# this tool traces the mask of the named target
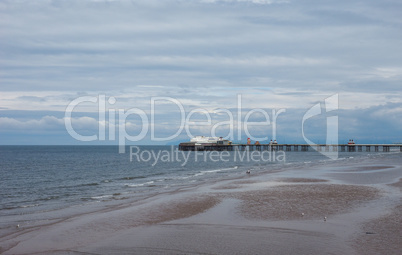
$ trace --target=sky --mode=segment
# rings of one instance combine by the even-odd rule
[[[221,136],[237,142],[244,142],[249,137],[262,142],[272,139],[289,143],[306,143],[306,138],[316,143],[347,143],[350,138],[359,143],[387,143],[402,142],[402,4],[399,0],[335,1],[291,0],[163,0],[0,0],[0,145],[59,145],[116,144],[124,140],[126,144],[176,144],[196,135]],[[321,111],[310,118],[304,119],[309,110],[317,104]],[[324,100],[336,96],[338,102],[330,107]],[[331,117],[337,117],[337,123],[326,121]]]

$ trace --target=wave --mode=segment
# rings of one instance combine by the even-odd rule
[[[95,182],[93,183],[89,183],[77,185],[78,186],[96,186],[100,184]]]
[[[200,176],[211,173],[218,173],[220,172],[234,170],[239,168],[236,166],[234,167],[226,168],[222,168],[218,169],[210,170],[201,171],[197,173],[187,177],[182,177],[178,179],[186,179],[188,178]]]
[[[152,184],[153,182],[154,184],[154,181],[150,181],[148,182],[137,184],[125,184],[126,187],[139,187]]]
[[[124,177],[117,180],[129,180],[140,179],[147,178],[147,176],[132,176],[128,177]]]
[[[220,174],[229,173],[231,171],[239,169],[239,166],[232,166],[234,167],[222,168],[210,170],[199,171],[199,172],[193,175],[194,176],[200,176],[208,174],[218,173]],[[239,171],[235,171],[236,174]]]
[[[37,199],[39,201],[45,201],[58,199],[61,197],[57,195],[55,196],[51,196],[43,198]]]
[[[28,204],[24,205],[16,206],[11,206],[5,205],[1,208],[0,209],[1,210],[11,210],[15,209],[28,208],[40,206],[40,204]]]
[[[113,196],[114,195],[100,195],[102,196],[97,196],[89,197],[94,200],[98,200],[106,198],[109,198]]]
[[[41,204],[27,204],[29,205],[24,205],[18,207],[20,208],[25,208],[36,207],[40,205]]]
[[[124,194],[120,193],[115,193],[111,195],[104,195],[88,197],[82,197],[81,200],[84,201],[88,201],[105,202],[115,200],[124,200],[129,198],[130,197],[121,196]]]
[[[117,179],[118,180],[122,181],[128,180],[143,179],[158,176],[165,175],[168,173],[166,172],[159,172],[155,173],[149,173],[149,175],[143,176],[145,175],[137,176],[129,176]],[[177,172],[179,168],[174,168],[176,169],[168,169],[172,172]]]
[[[342,160],[344,160],[348,159],[344,157],[340,157],[335,160],[340,160],[338,161]]]

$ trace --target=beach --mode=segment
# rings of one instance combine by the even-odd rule
[[[232,179],[216,181],[155,195],[136,201],[129,201],[97,210],[68,217],[64,217],[34,226],[21,226],[2,232],[0,239],[0,253],[5,254],[397,254],[402,248],[400,240],[402,233],[401,211],[402,157],[398,153],[391,157],[384,156],[354,160],[335,161],[323,164],[307,164],[303,167],[295,166],[272,172],[252,172]]]
[[[294,255],[402,255],[402,0],[372,1],[206,0],[0,0],[0,255],[213,255]]]

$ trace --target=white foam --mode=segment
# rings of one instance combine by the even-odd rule
[[[26,208],[39,206],[39,204],[31,204],[29,205],[23,205],[19,207],[21,208]]]
[[[112,195],[105,195],[101,196],[97,196],[91,197],[91,199],[98,200],[100,199],[112,197]]]
[[[147,185],[154,183],[154,181],[150,181],[148,182],[137,184],[126,184],[126,186],[131,187],[139,187]]]

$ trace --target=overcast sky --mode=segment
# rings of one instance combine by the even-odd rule
[[[283,142],[304,142],[302,135],[302,119],[306,112],[319,102],[324,113],[305,121],[305,135],[314,142],[325,143],[327,116],[339,116],[339,142],[343,143],[352,138],[358,142],[402,142],[402,2],[398,0],[357,1],[345,0],[329,1],[277,0],[108,0],[0,0],[0,144],[117,144],[118,132],[112,140],[107,133],[104,141],[82,142],[72,138],[65,128],[65,109],[73,100],[85,96],[93,98],[104,95],[106,99],[114,98],[115,104],[106,103],[106,111],[122,109],[140,109],[151,120],[151,97],[168,97],[178,100],[183,107],[187,116],[192,109],[203,108],[204,114],[192,114],[191,121],[205,121],[208,114],[213,122],[229,121],[229,114],[219,110],[226,109],[233,114],[235,127],[234,140],[246,141],[248,135],[242,130],[237,134],[239,97],[241,97],[241,121],[252,109],[261,109],[269,114],[269,124],[261,112],[249,115],[253,122],[265,121],[266,125],[249,125],[249,133],[260,140],[275,138]],[[171,101],[158,101],[155,106],[155,123],[148,128],[154,128],[156,137],[167,137],[176,133],[180,125],[180,108]],[[99,120],[97,103],[84,102],[78,105],[72,113],[73,128],[80,135],[98,135]],[[134,144],[173,144],[190,138],[184,130],[171,141],[151,141],[150,132]],[[136,137],[145,124],[134,113],[125,122],[128,134]],[[324,99],[337,94],[339,98],[339,109],[325,114]],[[191,135],[210,135],[211,127],[194,124],[190,127]],[[277,118],[276,138],[273,134],[273,110],[277,112],[281,109],[285,110]],[[218,136],[226,136],[231,133],[227,125],[221,125],[217,130]],[[106,113],[106,132],[114,124]]]

